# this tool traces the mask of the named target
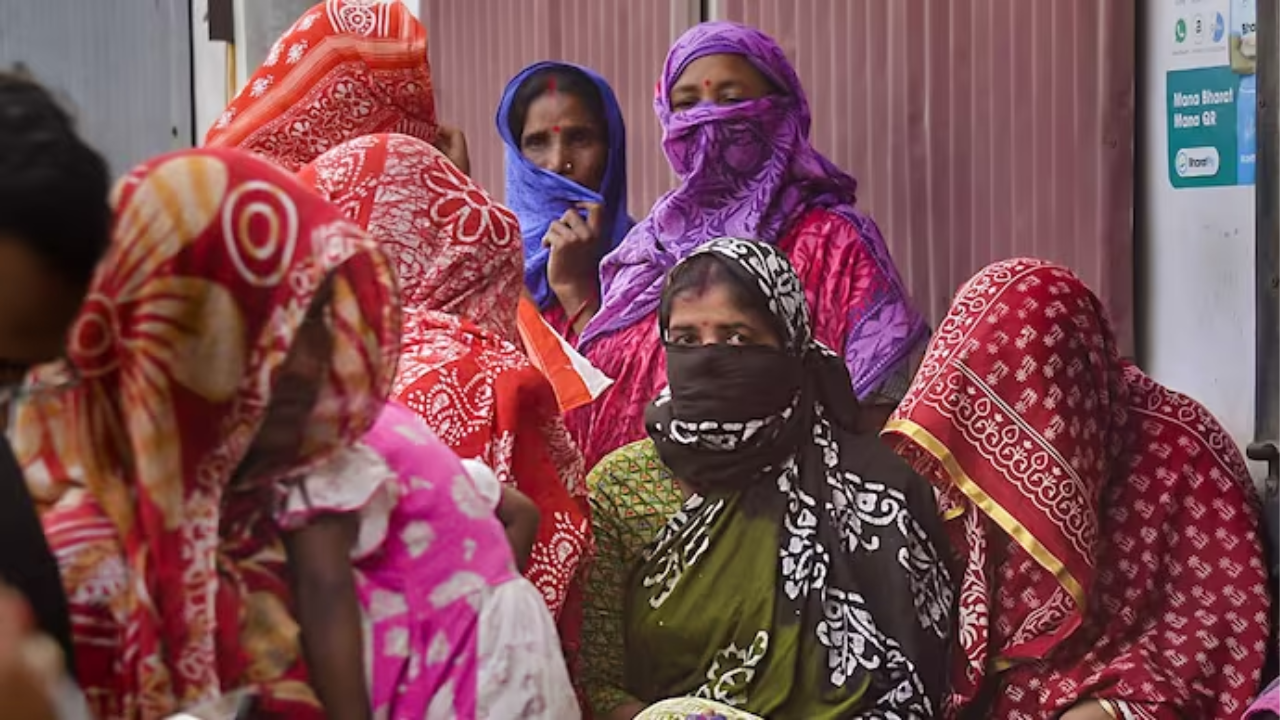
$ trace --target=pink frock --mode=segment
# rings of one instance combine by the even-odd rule
[[[298,528],[319,512],[359,512],[360,534],[352,555],[363,612],[366,676],[377,719],[576,718],[580,716],[552,617],[537,590],[516,569],[505,531],[494,513],[500,493],[496,477],[484,467],[470,472],[410,409],[390,404],[362,443],[345,451],[302,483],[289,486],[278,520],[286,527]]]

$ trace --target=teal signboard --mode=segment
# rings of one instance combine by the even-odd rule
[[[1256,165],[1256,0],[1232,0],[1228,2],[1176,2],[1179,12],[1171,30],[1176,69],[1168,71],[1166,79],[1169,178],[1174,188],[1243,185],[1253,184]]]

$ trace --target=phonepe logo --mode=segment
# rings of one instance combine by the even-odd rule
[[[1220,158],[1218,150],[1214,147],[1180,148],[1175,159],[1175,169],[1178,176],[1184,178],[1214,177],[1218,172],[1220,167]]]

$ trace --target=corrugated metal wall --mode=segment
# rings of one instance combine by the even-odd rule
[[[628,139],[630,211],[638,217],[646,213],[656,198],[672,186],[673,178],[660,148],[660,131],[651,107],[655,82],[672,40],[697,20],[697,0],[422,0],[421,18],[428,30],[436,95],[442,122],[459,126],[467,133],[475,178],[500,197],[503,185],[502,146],[493,123],[500,96],[510,78],[529,64],[542,59],[566,60],[591,67],[610,81],[624,110]]]
[[[1134,0],[808,0],[712,0],[710,15],[755,24],[776,37],[797,65],[814,109],[814,143],[861,181],[860,202],[876,216],[917,299],[933,321],[940,320],[957,286],[989,261],[1020,254],[1048,257],[1070,265],[1106,299],[1126,347],[1133,348],[1133,170],[1135,18]],[[593,66],[614,84],[628,121],[632,213],[640,216],[671,183],[651,105],[653,87],[671,40],[696,17],[699,3],[613,0],[422,0],[442,117],[468,131],[476,176],[495,192],[501,189],[501,149],[491,119],[503,86],[516,71],[535,59],[562,58]]]
[[[860,203],[875,215],[916,298],[934,321],[941,318],[957,286],[987,262],[1015,255],[1041,256],[1068,264],[1105,298],[1126,348],[1133,348],[1133,156],[1136,23],[1134,0],[806,0],[801,4],[764,0],[721,0],[712,3],[715,16],[755,25],[775,36],[796,64],[813,107],[815,144],[860,180]]]
[[[0,0],[0,69],[9,69],[21,62],[42,83],[63,97],[76,115],[85,138],[104,153],[113,171],[120,174],[153,155],[192,145],[191,27],[187,1],[121,0],[88,3],[81,0]]]

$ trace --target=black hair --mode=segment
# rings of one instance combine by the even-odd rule
[[[529,107],[536,100],[551,90],[568,94],[581,101],[602,130],[607,143],[608,125],[604,101],[600,90],[590,77],[575,68],[563,66],[542,68],[526,78],[516,90],[508,117],[508,128],[518,147],[523,134]]]
[[[0,233],[20,242],[46,261],[51,269],[73,283],[87,284],[109,243],[113,218],[107,199],[111,178],[104,158],[79,138],[72,118],[46,89],[20,73],[0,73]]]
[[[728,292],[732,303],[738,310],[755,315],[767,322],[780,341],[788,336],[782,321],[770,309],[765,295],[751,282],[740,275],[726,259],[713,253],[703,253],[677,265],[669,274],[662,292],[659,309],[660,327],[666,328],[670,320],[670,314],[675,299],[682,295],[701,297],[713,287],[724,287]]]

